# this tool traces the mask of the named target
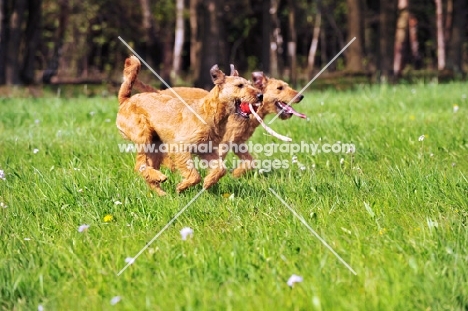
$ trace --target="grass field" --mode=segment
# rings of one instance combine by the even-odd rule
[[[119,153],[118,144],[124,143],[115,126],[117,98],[88,98],[0,99],[0,168],[5,174],[5,180],[0,179],[0,202],[8,206],[1,208],[0,310],[78,310],[466,310],[468,306],[468,115],[467,84],[461,84],[361,87],[345,92],[309,92],[296,109],[309,115],[310,120],[275,121],[271,127],[298,142],[334,143],[338,141],[356,144],[356,154],[295,154],[299,163],[292,163],[290,154],[278,153],[269,158],[291,161],[290,167],[261,174],[257,172],[240,179],[225,176],[217,186],[202,194],[120,277],[116,275],[161,228],[202,189],[200,184],[179,196],[174,191],[180,175],[165,172],[171,177],[164,186],[169,195],[162,198],[155,196],[133,170],[134,154]],[[353,274],[272,194],[271,187],[358,273]],[[259,128],[253,138],[253,142],[266,143],[275,141]],[[179,232],[184,226],[194,229],[193,237],[183,242]],[[291,288],[285,283],[292,274],[303,276],[303,281]],[[79,233],[78,226],[88,224],[88,230]],[[117,295],[122,299],[113,306],[111,299]]]

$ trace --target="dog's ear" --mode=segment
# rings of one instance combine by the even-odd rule
[[[219,68],[217,64],[210,69],[211,78],[212,77],[213,84],[223,84],[225,81],[225,75]]]
[[[239,74],[237,70],[235,68],[233,64],[230,64],[230,70],[231,68],[230,76],[239,76]]]
[[[266,85],[268,80],[266,76],[265,76],[263,72],[254,72],[253,71],[252,76],[253,83],[257,88],[264,89]]]

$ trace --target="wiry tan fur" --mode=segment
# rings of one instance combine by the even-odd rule
[[[267,77],[261,72],[253,72],[252,77],[255,86],[261,90],[263,94],[263,103],[260,107],[257,112],[263,120],[269,114],[276,114],[280,113],[279,118],[283,120],[291,118],[292,114],[282,111],[276,102],[282,102],[287,104],[291,102],[298,103],[304,98],[299,92],[293,89],[285,82],[281,80]],[[252,115],[248,120],[236,114],[230,114],[226,126],[226,130],[221,142],[226,144],[230,142],[240,145],[248,141],[253,134],[255,130],[260,124]],[[248,152],[241,152],[237,149],[232,150],[243,162],[233,172],[234,177],[239,177],[252,167],[253,156]],[[174,87],[173,89],[180,96],[185,99],[203,96],[207,91],[198,88]],[[158,90],[136,79],[135,88],[149,92],[154,92],[170,96],[175,96],[173,92],[169,90]],[[173,163],[168,159],[164,159],[163,164],[173,170]],[[231,75],[238,76],[237,72],[231,64]],[[221,159],[225,159],[226,154],[221,154]]]
[[[227,76],[215,65],[210,72],[215,86],[205,97],[198,99],[186,99],[192,108],[207,124],[203,123],[186,105],[177,98],[153,92],[149,93],[141,93],[130,97],[132,88],[141,66],[140,62],[135,56],[131,56],[125,61],[124,80],[121,86],[118,97],[120,103],[116,124],[123,137],[137,144],[150,144],[156,142],[168,144],[175,144],[180,143],[196,145],[211,141],[215,144],[224,137],[228,116],[236,112],[238,102],[246,102],[254,104],[261,98],[261,93],[243,78]],[[158,170],[164,155],[160,153],[138,153],[135,168],[145,179],[150,186],[161,195],[165,194],[159,184],[168,178]],[[183,179],[177,186],[177,191],[180,192],[200,182],[201,177],[196,169],[190,166],[193,154],[188,150],[178,150],[178,152],[168,152],[174,168],[180,171]],[[204,189],[208,188],[214,184],[225,174],[225,170],[221,164],[212,168],[204,180]],[[213,162],[220,161],[217,151],[202,155]]]

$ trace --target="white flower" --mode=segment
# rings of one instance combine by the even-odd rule
[[[78,228],[78,232],[80,232],[80,233],[85,231],[91,226],[84,224],[82,226],[81,224]]]
[[[91,117],[92,116],[93,116],[97,113],[94,111],[92,111],[89,113]]]
[[[355,153],[355,148],[354,144],[351,144],[349,147],[349,148],[346,153]]]
[[[425,135],[421,135],[418,139],[419,141],[423,141],[425,139]]]
[[[120,296],[116,296],[112,298],[110,302],[111,305],[116,305],[119,301],[120,303],[121,298]]]
[[[35,124],[39,124],[40,122],[39,118],[38,120],[37,118],[35,121]]]
[[[5,174],[3,170],[0,170],[0,179],[5,180],[6,180]]]
[[[304,166],[300,166],[300,170],[304,171],[305,169],[306,171],[306,167]]]
[[[234,200],[235,196],[233,192],[229,197],[228,199],[230,200]]]
[[[188,237],[191,236],[189,237],[193,236],[194,231],[192,231],[194,230],[188,227],[184,227],[184,228],[180,230],[180,232],[182,240],[187,240]]]
[[[77,190],[79,193],[83,192],[83,189],[79,189]]]
[[[344,158],[341,158],[340,161],[340,165],[343,165],[345,161]]]
[[[309,117],[305,120],[308,122],[310,122],[310,118]]]
[[[297,163],[298,162],[297,157],[298,156],[293,156],[292,159],[292,163]]]
[[[6,203],[1,202],[0,203],[0,207],[5,208],[9,207],[5,204]]]
[[[430,229],[432,229],[434,227],[438,227],[438,222],[436,221],[434,221],[429,218],[427,218],[427,224]]]
[[[33,148],[33,153],[36,154],[39,152],[39,149],[35,148],[34,150]]]
[[[43,306],[42,305],[38,305],[38,306],[37,310],[40,311],[44,311],[45,310]]]
[[[25,241],[30,241],[32,239],[30,238],[24,238]]]
[[[293,287],[294,284],[297,283],[303,282],[303,278],[300,276],[294,274],[288,279],[287,284],[288,286]]]
[[[458,105],[454,105],[453,108],[453,113],[457,113],[459,109],[459,106]]]
[[[265,173],[267,171],[264,169],[259,169],[258,173],[261,174]]]
[[[125,260],[125,262],[129,264],[133,264],[135,261],[135,259],[131,257],[127,257]]]
[[[122,202],[118,201],[115,201],[114,204],[117,205],[122,205]]]

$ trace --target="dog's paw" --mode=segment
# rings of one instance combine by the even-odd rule
[[[176,187],[176,192],[179,194],[188,188],[187,187],[185,184],[181,183],[179,183]]]
[[[245,169],[241,168],[236,168],[238,169],[234,169],[232,173],[233,177],[238,178],[240,178],[246,171]]]
[[[159,176],[158,179],[160,183],[161,181],[161,183],[166,181],[168,177],[165,175],[159,172]]]
[[[203,184],[203,189],[207,190],[208,189],[213,186],[213,183],[205,181]]]
[[[148,182],[154,182],[161,183],[166,181],[168,177],[159,171],[154,169],[151,169],[148,174],[147,177]]]
[[[166,194],[167,193],[163,190],[161,188],[159,184],[160,183],[152,183],[151,185],[150,183],[150,188],[157,193],[158,196],[165,196]]]

